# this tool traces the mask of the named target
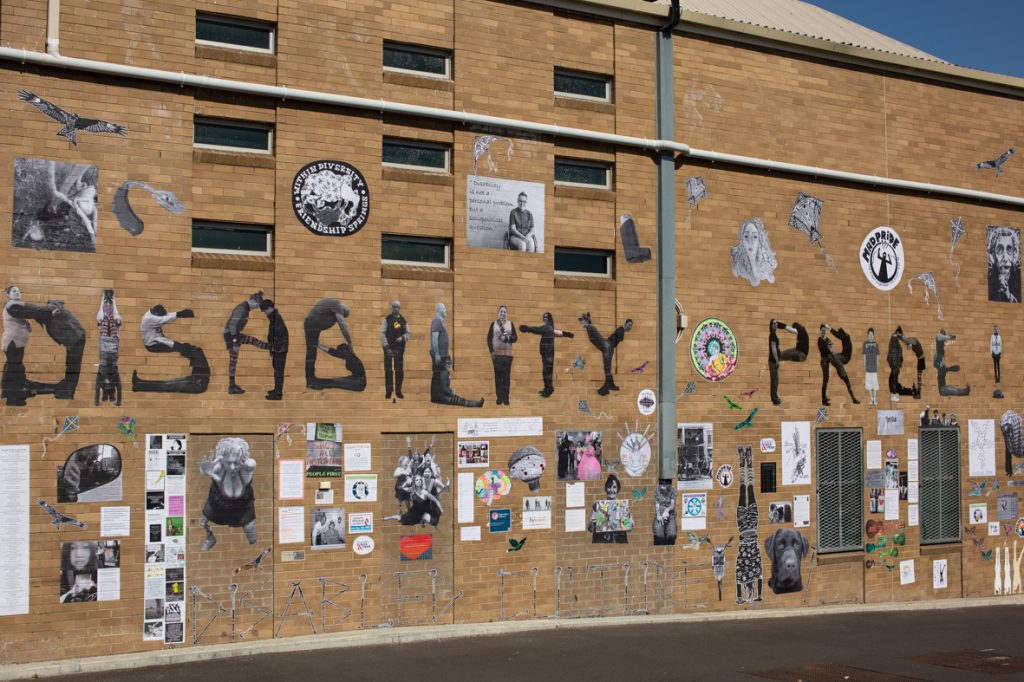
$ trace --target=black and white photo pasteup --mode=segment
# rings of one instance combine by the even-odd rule
[[[542,378],[544,386],[539,395],[546,398],[551,396],[554,392],[553,379],[553,369],[555,361],[555,338],[574,338],[572,332],[557,329],[551,312],[544,312],[542,318],[542,325],[538,326],[519,325],[519,332],[540,335],[539,350],[542,361]]]
[[[805,328],[799,322],[793,322],[791,326],[772,318],[770,322],[768,366],[770,374],[771,400],[775,406],[783,403],[778,393],[779,379],[779,365],[783,362],[802,362],[806,360],[809,350],[809,336]],[[780,329],[796,336],[797,338],[795,347],[781,350],[778,333]]]
[[[848,333],[842,328],[834,329],[827,325],[821,324],[817,344],[820,356],[820,363],[822,374],[822,405],[827,406],[831,404],[827,394],[831,368],[835,369],[836,373],[845,385],[853,403],[858,405],[860,401],[856,397],[853,392],[850,380],[845,368],[852,356],[852,340]],[[837,353],[830,338],[829,333],[841,342],[841,350]]]
[[[94,118],[81,117],[76,113],[67,111],[27,90],[18,90],[19,99],[35,107],[41,112],[64,126],[55,135],[66,138],[71,146],[77,146],[77,132],[82,131],[100,133],[110,133],[125,137],[129,129],[125,126]]]
[[[157,304],[149,309],[144,315],[140,324],[143,342],[147,351],[154,353],[177,353],[188,361],[191,371],[189,375],[167,380],[147,380],[140,377],[137,371],[133,371],[132,382],[132,390],[136,392],[174,392],[195,394],[205,392],[208,386],[210,377],[210,368],[202,348],[186,343],[175,341],[167,337],[164,332],[164,327],[180,319],[190,319],[196,317],[191,309],[184,309],[169,313],[162,304]]]
[[[350,313],[350,308],[335,298],[322,298],[314,304],[304,320],[304,326],[306,349],[305,368],[307,389],[321,390],[332,388],[359,392],[366,389],[365,367],[354,350],[354,344],[346,320]],[[344,362],[348,375],[331,378],[321,378],[316,375],[317,351],[321,351]],[[329,330],[336,324],[346,341],[334,347],[319,342],[321,334]]]
[[[987,234],[988,280],[988,297],[990,301],[1000,302],[1019,303],[1021,299],[1021,249],[1020,230],[1016,228],[995,226],[989,226]]]
[[[245,439],[236,437],[228,437],[219,439],[213,460],[207,458],[200,462],[200,472],[211,479],[208,496],[203,508],[200,524],[206,532],[206,538],[202,545],[202,550],[209,550],[218,542],[210,526],[212,524],[241,528],[250,545],[257,542],[255,508],[253,486],[253,477],[257,464],[251,456],[251,447]]]
[[[955,343],[957,337],[953,335],[948,335],[945,329],[940,329],[935,339],[935,348],[934,365],[938,373],[938,385],[940,396],[966,396],[970,394],[970,386],[958,387],[947,385],[947,374],[961,371],[958,364],[947,365],[946,360],[946,346]]]
[[[99,362],[96,380],[94,404],[98,406],[102,402],[114,402],[118,407],[122,404],[122,386],[119,371],[119,337],[122,324],[122,319],[117,308],[114,289],[104,289],[96,320],[99,333]]]
[[[597,392],[604,397],[611,391],[616,391],[620,388],[615,384],[612,372],[612,361],[616,347],[624,340],[626,333],[632,329],[633,325],[632,319],[628,319],[609,336],[605,338],[591,320],[591,314],[587,312],[580,317],[579,321],[586,332],[592,345],[601,352],[604,372],[604,382]]]
[[[432,362],[432,375],[430,393],[432,402],[438,404],[477,408],[482,407],[485,399],[473,400],[468,400],[456,394],[451,385],[451,375],[453,364],[450,352],[450,339],[446,323],[447,309],[443,303],[439,302],[435,304],[435,316],[431,322],[430,333],[430,345],[429,349]]]
[[[98,204],[98,170],[96,166],[29,158],[16,158],[14,172],[12,246],[52,251],[96,252],[97,242]]]
[[[761,219],[756,217],[746,220],[741,224],[737,237],[737,243],[731,248],[732,272],[735,277],[741,277],[748,280],[752,286],[757,286],[763,281],[774,283],[774,272],[778,264],[775,252],[771,248],[766,229]]]
[[[228,394],[241,394],[246,391],[236,383],[236,371],[241,345],[246,344],[267,350],[267,344],[263,341],[242,332],[249,322],[250,312],[258,308],[264,297],[262,291],[258,291],[249,296],[246,300],[235,305],[228,317],[223,330],[223,335],[228,353],[229,382],[228,389]]]

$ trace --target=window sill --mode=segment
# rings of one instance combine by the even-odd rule
[[[949,543],[947,544],[925,545],[920,546],[920,555],[923,556],[930,555],[953,554],[962,554],[962,545],[958,543]]]
[[[424,171],[400,168],[382,167],[382,179],[387,180],[407,182],[414,182],[424,184],[454,187],[454,176],[449,173]]]
[[[591,188],[562,185],[556,183],[554,187],[556,197],[573,198],[586,200],[603,201],[609,201],[614,202],[616,199],[616,191],[611,189]]]
[[[274,169],[276,165],[276,158],[271,154],[263,154],[221,151],[206,149],[193,149],[193,162],[240,166],[254,168]]]
[[[277,55],[268,53],[243,50],[236,50],[228,48],[201,44],[196,44],[195,49],[195,57],[203,59],[213,59],[227,62],[271,68],[277,68]]]
[[[434,78],[427,76],[418,76],[413,74],[399,73],[385,70],[383,73],[383,79],[384,83],[415,87],[450,93],[453,92],[453,81],[449,79],[438,78]]]
[[[614,291],[616,285],[613,279],[605,277],[593,277],[562,275],[555,275],[555,280],[554,284],[556,289],[573,289],[597,291]]]
[[[270,256],[238,255],[217,253],[199,252],[191,252],[191,263],[192,267],[202,268],[232,270],[273,272],[275,268],[274,258]]]
[[[839,552],[822,555],[817,553],[816,557],[817,563],[819,565],[845,564],[850,563],[863,563],[863,561],[871,556],[865,553],[861,550],[856,550],[849,552]]]
[[[563,108],[611,114],[615,113],[615,104],[610,102],[594,101],[556,95],[554,97],[555,106]]]
[[[388,264],[381,264],[381,278],[437,282],[454,282],[454,273],[450,268],[423,266]]]

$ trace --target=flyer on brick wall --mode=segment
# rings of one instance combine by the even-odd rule
[[[162,641],[168,644],[178,644],[184,642],[185,600],[186,506],[185,501],[187,461],[187,434],[146,434],[145,544],[143,641]]]

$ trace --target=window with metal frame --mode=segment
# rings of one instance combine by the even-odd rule
[[[450,268],[450,257],[451,241],[444,239],[428,238],[399,235],[392,235],[384,234],[381,239],[381,261],[385,264],[392,264],[426,266],[445,268]]]
[[[602,75],[564,69],[556,67],[554,71],[554,91],[556,95],[560,96],[607,102],[611,101],[611,77]]]
[[[863,480],[863,434],[861,429],[816,429],[817,487],[817,550],[819,554],[863,550],[864,493]]]
[[[201,13],[196,13],[196,43],[206,44],[237,49],[273,53],[275,48],[275,24],[238,17]]]
[[[556,157],[554,165],[554,179],[556,184],[607,189],[611,188],[611,164],[570,158]]]
[[[960,440],[960,427],[923,427],[919,429],[920,515],[920,541],[922,545],[961,542]]]
[[[409,140],[397,138],[384,138],[382,148],[382,165],[389,167],[445,173],[449,172],[450,145]]]
[[[192,220],[192,250],[200,252],[268,256],[272,256],[272,239],[273,229],[270,225],[202,220]]]
[[[446,50],[385,41],[383,45],[383,66],[386,70],[436,78],[451,79],[451,52]]]
[[[227,151],[254,153],[273,153],[273,124],[252,122],[230,119],[207,118],[196,116],[194,120],[194,146],[204,148]]]
[[[614,253],[610,251],[556,247],[554,266],[555,274],[566,275],[577,275],[612,278],[612,265],[614,258]]]

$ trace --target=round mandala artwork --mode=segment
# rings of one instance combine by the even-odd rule
[[[321,160],[307,164],[295,175],[292,188],[292,206],[296,216],[312,233],[325,236],[348,236],[357,232],[366,224],[369,214],[369,193],[364,177],[355,167],[341,161]]]
[[[627,474],[633,477],[639,477],[644,474],[650,462],[652,456],[650,442],[641,432],[631,432],[623,440],[619,451],[620,459]]]
[[[729,326],[718,318],[707,318],[696,326],[691,337],[690,352],[692,362],[698,373],[708,381],[717,382],[723,380],[733,373],[738,359],[738,345],[735,335]]]

